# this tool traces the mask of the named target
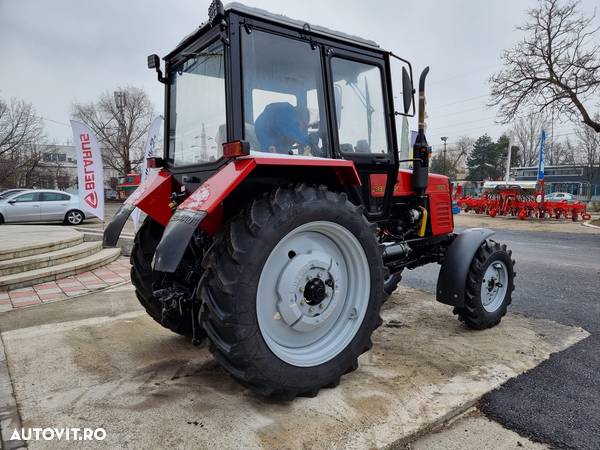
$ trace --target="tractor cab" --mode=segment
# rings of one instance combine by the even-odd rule
[[[222,144],[241,141],[250,154],[265,157],[311,157],[353,161],[360,178],[360,187],[356,186],[353,193],[373,217],[382,216],[386,202],[372,196],[371,174],[383,175],[391,181],[377,188],[391,197],[398,163],[390,64],[391,53],[383,50],[374,42],[235,3],[223,7],[218,0],[211,5],[209,19],[164,58],[166,77],[162,76],[157,55],[149,56],[149,65],[159,71],[159,80],[166,84],[166,104],[165,163],[181,183],[193,190],[229,160]],[[412,102],[413,91],[408,61],[398,59],[406,67],[403,88],[409,99],[402,114],[407,113]],[[293,180],[294,173],[281,173]]]

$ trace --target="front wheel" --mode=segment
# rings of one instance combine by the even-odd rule
[[[334,193],[322,188],[299,185],[293,189],[278,188],[269,195],[256,200],[231,220],[205,260],[205,272],[199,290],[203,305],[201,321],[210,341],[213,355],[231,375],[256,393],[290,399],[300,395],[313,397],[321,387],[336,386],[342,375],[357,368],[359,355],[371,348],[371,333],[381,322],[379,311],[383,296],[383,274],[382,259],[374,233],[359,207],[352,205],[343,194]]]
[[[82,223],[84,219],[84,215],[81,211],[77,210],[71,210],[66,213],[66,214],[64,218],[64,222],[66,225],[70,225],[74,226],[78,225]]]
[[[514,289],[514,261],[511,257],[513,253],[505,246],[490,240],[482,243],[472,260],[467,278],[464,303],[464,308],[455,308],[455,312],[459,317],[469,328],[480,329],[491,328],[500,322],[512,300],[512,293]]]

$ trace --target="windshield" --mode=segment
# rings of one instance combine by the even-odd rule
[[[205,163],[217,160],[222,156],[222,143],[226,141],[226,110],[223,45],[219,40],[203,50],[194,53],[174,71],[169,74],[169,103],[168,158],[176,166]]]

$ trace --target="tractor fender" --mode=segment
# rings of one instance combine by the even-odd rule
[[[136,207],[142,210],[156,221],[164,226],[169,222],[172,212],[169,206],[171,195],[174,188],[173,183],[177,183],[169,171],[162,169],[161,170],[150,174],[147,178],[124,202],[108,224],[105,229],[103,237],[103,243],[104,247],[115,247],[123,228],[130,215]]]
[[[174,273],[194,233],[208,215],[219,214],[221,203],[248,175],[256,166],[256,162],[252,159],[237,159],[224,166],[196,189],[193,193],[180,204],[168,223],[162,237],[156,249],[153,261],[153,270]]]
[[[179,206],[171,218],[156,249],[153,261],[153,269],[162,272],[174,272],[179,264],[194,233],[198,227],[211,234],[215,234],[221,223],[222,203],[233,190],[258,166],[276,166],[317,167],[328,167],[332,169],[341,184],[360,184],[360,179],[352,161],[321,158],[283,155],[275,155],[261,156],[254,154],[253,155],[232,160],[207,180],[183,202]]]
[[[473,258],[482,243],[489,237],[494,234],[493,230],[482,228],[473,228],[462,231],[454,240],[447,251],[442,264],[438,278],[436,292],[436,298],[439,302],[460,308],[464,306],[465,287],[470,266]]]

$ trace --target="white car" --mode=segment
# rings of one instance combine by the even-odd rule
[[[78,225],[82,223],[85,218],[84,214],[79,208],[79,198],[66,192],[51,190],[26,190],[11,195],[0,200],[0,223],[43,222],[50,222],[59,221],[69,225]]]
[[[569,193],[559,192],[555,192],[544,196],[545,201],[557,201],[555,202],[562,201],[571,202],[575,201],[575,197],[571,194]]]

